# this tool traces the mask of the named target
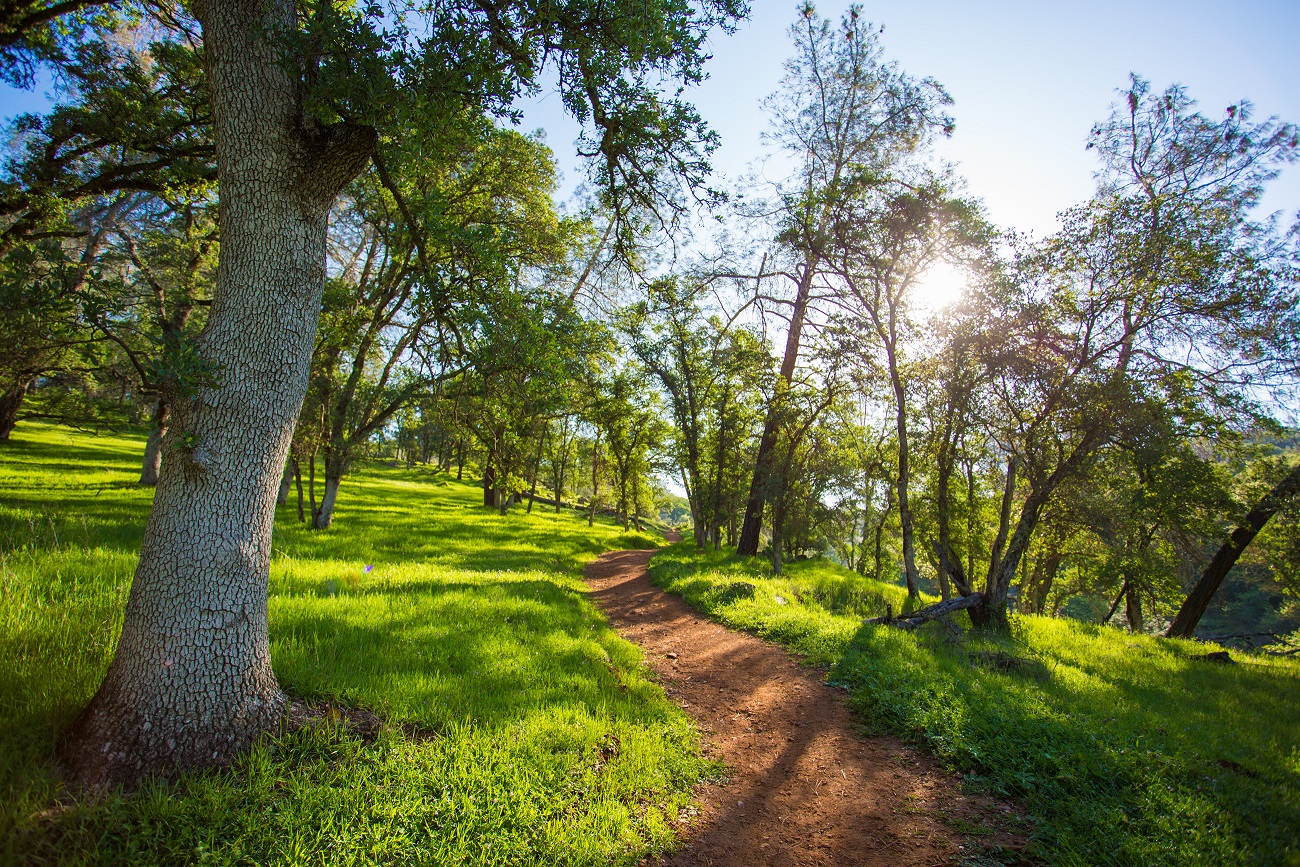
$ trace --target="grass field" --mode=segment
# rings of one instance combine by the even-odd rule
[[[273,663],[284,688],[303,699],[336,701],[378,712],[389,722],[373,744],[329,723],[263,743],[231,770],[204,774],[92,805],[62,804],[50,758],[57,734],[90,698],[110,660],[152,492],[135,487],[142,437],[94,436],[27,424],[0,453],[0,767],[0,863],[217,864],[519,864],[630,864],[670,843],[693,784],[716,769],[702,758],[688,720],[649,679],[638,650],[615,635],[581,593],[581,566],[604,549],[655,546],[656,539],[566,513],[513,510],[505,518],[481,508],[479,489],[421,471],[362,466],[343,484],[334,528],[312,533],[296,523],[293,507],[281,507],[275,532],[270,609]]]
[[[968,632],[955,642],[938,623],[912,634],[888,627],[862,626],[862,618],[904,608],[904,588],[878,584],[823,560],[790,563],[783,578],[764,577],[762,562],[742,562],[724,554],[701,554],[687,541],[659,553],[650,566],[655,582],[723,622],[780,642],[828,671],[829,680],[849,689],[851,703],[869,727],[922,743],[978,789],[1013,796],[1025,805],[1033,821],[1031,855],[1053,865],[1300,865],[1300,662],[1233,653],[1239,664],[1223,665],[1188,659],[1211,648],[1202,644],[1127,634],[1116,629],[1042,617],[1016,617],[1010,638],[993,641]]]

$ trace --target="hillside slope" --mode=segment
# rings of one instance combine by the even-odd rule
[[[937,622],[913,633],[862,624],[863,618],[903,609],[905,589],[872,581],[821,559],[791,564],[782,578],[767,577],[761,561],[741,561],[724,553],[700,553],[688,542],[669,547],[650,562],[654,581],[726,624],[750,630],[803,654],[809,663],[828,669],[828,679],[850,691],[850,703],[869,727],[922,743],[977,790],[1012,796],[1024,803],[1034,823],[1030,853],[1053,865],[1292,865],[1300,863],[1300,661],[1234,653],[1236,664],[1224,665],[1191,658],[1216,648],[1048,617],[1016,616],[1011,637],[997,641],[966,630],[955,639]]]
[[[613,633],[582,593],[581,566],[604,549],[655,546],[655,539],[568,513],[513,510],[505,518],[481,508],[479,490],[426,472],[362,465],[344,483],[334,528],[316,533],[299,526],[293,506],[281,507],[275,532],[270,609],[273,662],[283,687],[302,700],[364,708],[387,720],[375,741],[329,721],[264,743],[233,768],[91,805],[64,804],[50,759],[56,736],[92,695],[111,657],[151,493],[135,487],[142,437],[94,436],[27,424],[0,454],[0,692],[0,862],[149,864],[631,864],[669,844],[693,784],[710,771],[687,720],[648,677],[639,651]]]

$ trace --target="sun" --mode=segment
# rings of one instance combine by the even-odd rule
[[[916,309],[931,312],[938,312],[951,306],[964,296],[969,277],[961,268],[945,263],[939,263],[930,267],[912,288],[911,302]]]

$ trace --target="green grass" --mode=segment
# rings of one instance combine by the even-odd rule
[[[823,560],[796,564],[783,579],[764,578],[755,566],[716,554],[699,554],[686,542],[658,554],[650,566],[655,581],[721,621],[777,640],[829,670],[828,679],[849,689],[850,701],[869,728],[921,742],[977,789],[1013,796],[1025,806],[1033,822],[1030,854],[1052,865],[1300,865],[1300,663],[1234,653],[1239,665],[1217,665],[1187,658],[1210,649],[1201,644],[1126,634],[1116,629],[1042,617],[1016,617],[1010,637],[995,640],[969,632],[954,643],[938,623],[914,633],[860,624],[863,617],[884,612],[837,601],[877,595],[899,607],[900,588],[874,583]],[[1020,659],[1012,670],[1000,670],[989,661]],[[739,582],[755,585],[753,593],[727,592]]]
[[[390,722],[373,745],[329,724],[263,742],[230,770],[198,774],[91,805],[62,805],[50,758],[58,733],[90,698],[110,660],[152,492],[135,487],[142,437],[81,434],[26,424],[0,455],[0,687],[0,863],[239,864],[631,864],[670,845],[693,784],[712,771],[685,716],[653,684],[638,650],[615,635],[582,593],[581,566],[605,549],[655,546],[656,539],[567,513],[513,510],[505,518],[481,508],[479,489],[426,472],[368,466],[344,481],[334,528],[312,533],[296,523],[293,506],[281,507],[275,532],[270,608],[272,662],[284,688],[305,699],[338,701],[380,712]]]

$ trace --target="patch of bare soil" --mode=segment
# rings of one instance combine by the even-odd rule
[[[841,693],[823,683],[818,673],[797,664],[783,649],[705,619],[678,598],[654,587],[645,569],[653,551],[622,551],[606,554],[588,567],[586,577],[592,596],[621,635],[641,646],[666,693],[693,717],[713,756],[726,764],[730,779],[700,788],[701,813],[681,850],[656,862],[654,866],[754,867],[758,865],[931,865],[991,862],[980,855],[994,848],[1014,862],[1025,841],[1005,830],[1014,808],[963,795],[957,779],[932,760],[894,739],[858,735]]]

